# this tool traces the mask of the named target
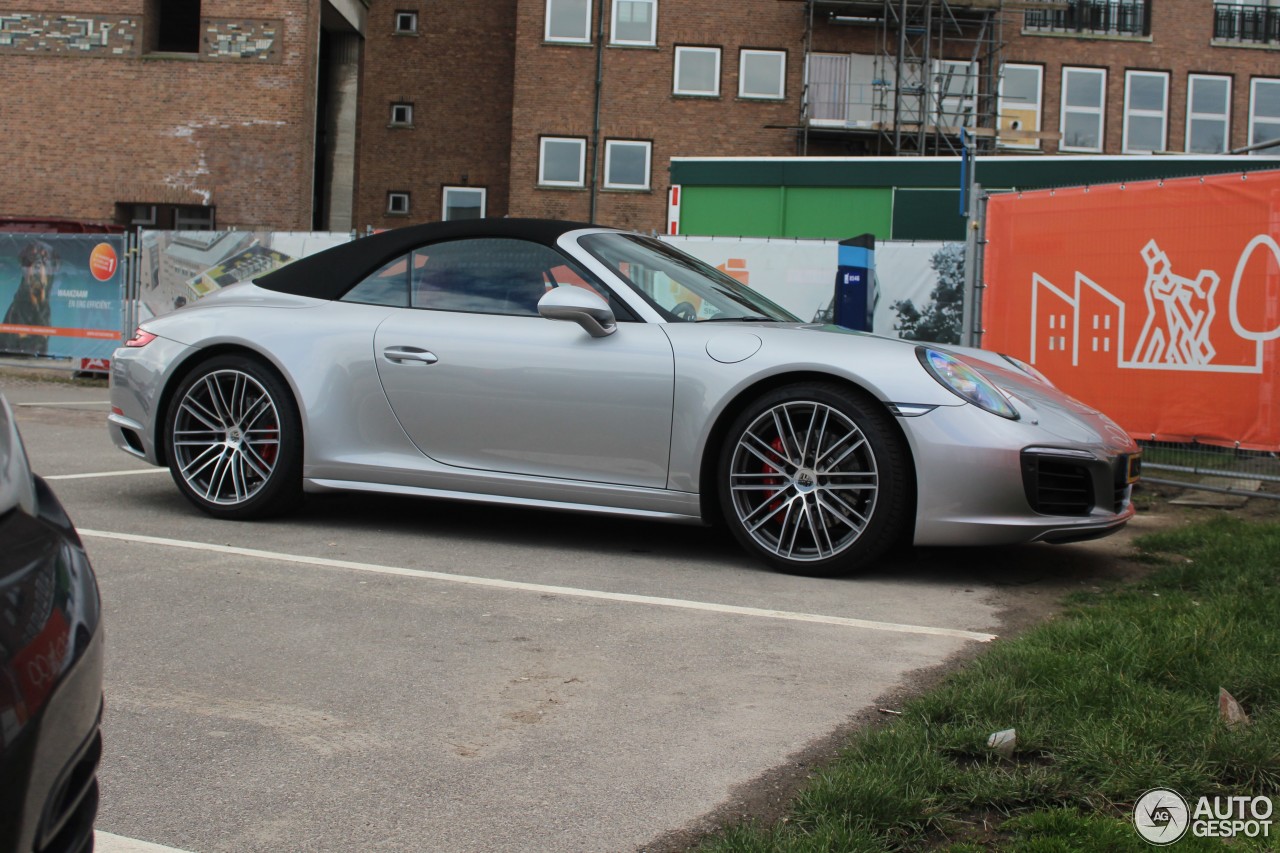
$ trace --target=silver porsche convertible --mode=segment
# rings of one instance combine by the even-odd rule
[[[1128,435],[1103,415],[1067,397],[1024,364],[992,353],[918,344],[804,322],[722,273],[654,238],[576,223],[506,219],[427,224],[379,234],[322,252],[143,324],[112,360],[110,433],[120,449],[170,470],[177,487],[197,508],[222,519],[258,518],[291,510],[308,491],[367,491],[728,525],[742,546],[779,570],[824,575],[856,572],[897,542],[933,545],[1074,541],[1114,533],[1132,516],[1131,489],[1138,475],[1139,451]]]

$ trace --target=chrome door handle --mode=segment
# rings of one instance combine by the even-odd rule
[[[438,361],[438,357],[429,351],[414,347],[390,347],[383,350],[383,356],[388,360],[394,363],[414,363],[433,364]]]

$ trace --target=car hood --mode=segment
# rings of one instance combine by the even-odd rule
[[[1069,443],[1085,443],[1105,454],[1136,451],[1137,446],[1128,433],[1103,413],[1018,368],[998,353],[973,348],[892,338],[830,325],[806,323],[749,322],[716,322],[715,327],[756,334],[768,348],[770,339],[780,340],[800,332],[815,334],[835,345],[841,339],[860,350],[859,358],[877,362],[907,358],[916,364],[915,349],[922,346],[952,354],[979,372],[1009,396],[1023,423],[1040,427],[1048,436]],[[943,398],[954,404],[962,404],[961,399],[930,378],[929,383],[943,391]],[[899,399],[895,402],[936,402],[936,396],[918,399]],[[814,348],[826,351],[826,345]],[[928,375],[921,367],[920,376]]]
[[[1094,436],[1102,436],[1109,451],[1136,452],[1137,444],[1127,432],[1098,409],[1074,398],[1052,385],[1017,368],[998,353],[972,347],[941,347],[956,355],[999,387],[1012,399],[1016,408],[1026,416],[1034,417],[1041,426],[1054,434],[1073,441],[1089,441]]]

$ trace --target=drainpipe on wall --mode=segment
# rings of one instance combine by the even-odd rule
[[[604,42],[604,10],[605,0],[596,0],[597,5],[596,72],[594,95],[594,108],[592,142],[592,156],[591,169],[589,223],[595,224],[596,220],[599,162],[600,164],[599,143],[601,123],[603,70]]]

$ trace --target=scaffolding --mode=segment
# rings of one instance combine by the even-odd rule
[[[998,109],[1000,54],[1003,43],[1003,10],[1019,0],[806,0],[805,58],[806,80],[801,109],[799,153],[807,156],[811,141],[855,141],[867,154],[915,156],[994,152],[1000,127]],[[873,54],[835,54],[814,52],[815,27],[844,26],[868,28],[876,33]]]

